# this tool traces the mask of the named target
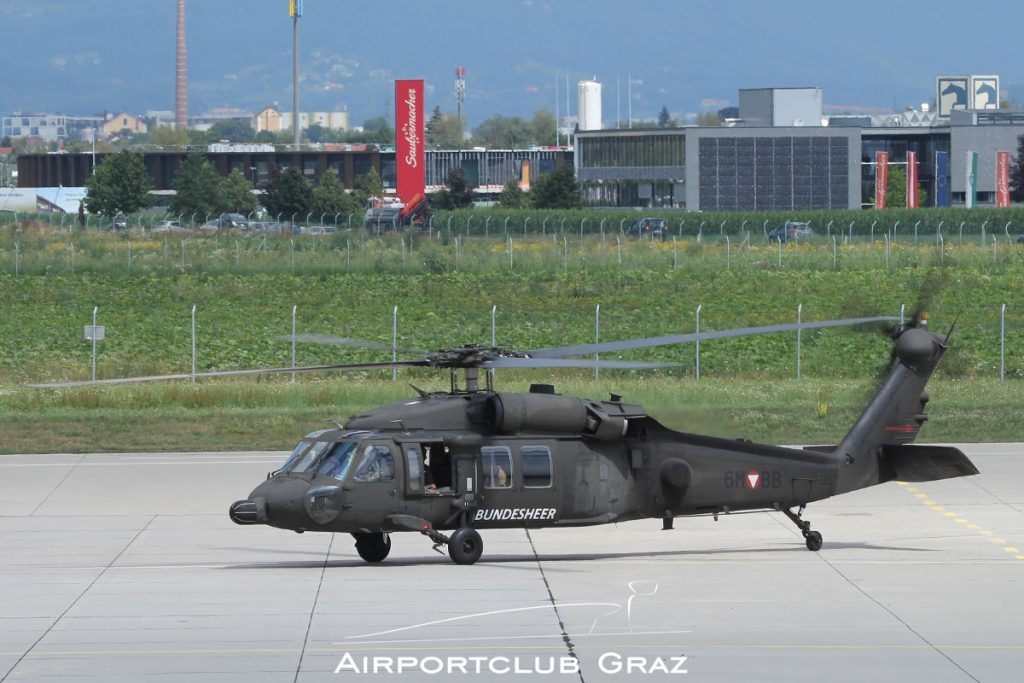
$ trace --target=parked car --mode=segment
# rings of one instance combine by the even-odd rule
[[[186,232],[187,230],[181,226],[178,221],[170,220],[163,220],[154,222],[151,229],[152,232]]]
[[[665,219],[649,217],[639,219],[632,224],[630,226],[626,232],[627,236],[638,237],[653,239],[666,239],[668,231]]]
[[[787,242],[791,239],[798,240],[809,238],[814,234],[809,224],[804,222],[791,221],[787,221],[784,226],[775,228],[768,234],[768,238],[769,242]]]
[[[112,222],[112,228],[116,230],[122,230],[128,228],[128,222],[126,217],[122,216],[115,216]]]
[[[1016,241],[1019,244],[1024,244],[1024,234],[1021,234]]]
[[[246,216],[238,213],[224,213],[219,216],[219,218],[214,221],[220,228],[228,229],[232,228],[245,229],[249,227],[249,222]]]
[[[336,226],[327,226],[317,225],[315,226],[307,226],[302,229],[302,234],[313,235],[325,235],[339,232]]]

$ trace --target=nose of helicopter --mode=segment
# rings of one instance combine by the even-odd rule
[[[244,525],[263,524],[292,529],[304,529],[311,524],[303,503],[303,496],[309,484],[306,480],[277,476],[264,481],[251,492],[248,498],[234,503],[229,507],[229,516],[235,523]]]

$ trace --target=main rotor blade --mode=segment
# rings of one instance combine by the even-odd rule
[[[675,366],[675,363],[632,361],[620,361],[614,360],[604,361],[589,359],[538,358],[504,358],[485,362],[480,367],[489,368],[597,368],[620,369],[655,369]]]
[[[353,364],[340,364],[313,366],[306,366],[223,371],[215,371],[192,374],[188,373],[93,380],[23,384],[29,388],[60,388],[84,386],[126,384],[161,381],[198,379],[216,377],[244,376],[298,372],[337,371],[387,369],[401,367],[427,367],[429,363],[423,360],[410,361],[384,362]]]
[[[394,348],[388,344],[357,339],[318,334],[297,334],[294,339],[298,342],[346,346],[375,350],[390,351],[394,350],[401,353],[415,354],[422,356],[427,354],[424,350],[408,349],[398,347]],[[292,335],[283,335],[276,338],[281,341],[292,341]]]
[[[720,331],[693,333],[627,340],[613,342],[585,344],[567,347],[540,349],[532,351],[529,355],[534,358],[560,358],[570,356],[611,352],[678,344],[715,339],[745,336],[760,334],[793,331],[799,329],[813,329],[864,324],[885,321],[898,321],[899,317],[889,316],[872,317],[806,322],[798,324],[794,323],[755,327],[749,327]]]

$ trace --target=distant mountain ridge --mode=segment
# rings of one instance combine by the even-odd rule
[[[949,0],[934,0],[924,12],[913,6],[866,0],[855,8],[794,0],[779,8],[740,0],[726,4],[704,0],[551,0],[354,2],[307,0],[300,26],[301,103],[304,110],[348,109],[355,125],[372,116],[392,116],[392,80],[401,77],[427,79],[427,106],[454,112],[454,67],[468,68],[466,113],[471,128],[493,114],[530,116],[537,107],[546,107],[564,112],[575,114],[577,81],[595,76],[604,83],[603,118],[606,126],[628,117],[631,93],[633,119],[653,121],[664,104],[677,119],[735,104],[739,88],[804,85],[822,85],[825,101],[895,109],[933,99],[935,75],[950,72],[1000,73],[1004,83],[1024,81],[1013,47],[1012,16],[1024,10],[999,5],[1007,21],[987,23],[974,42],[968,32],[934,58],[922,59],[922,44],[957,6]],[[105,0],[0,0],[0,68],[5,75],[0,94],[0,112],[85,113],[174,109],[174,0],[111,3]],[[255,111],[268,104],[291,107],[292,30],[284,0],[187,0],[187,27],[190,115],[222,106]],[[880,10],[889,26],[914,25],[917,38],[896,41],[869,21]]]

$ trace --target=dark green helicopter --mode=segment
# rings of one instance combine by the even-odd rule
[[[449,368],[452,386],[448,392],[419,392],[416,397],[367,410],[335,428],[314,432],[303,438],[282,466],[228,511],[237,524],[264,524],[297,532],[318,531],[352,533],[359,556],[371,563],[386,559],[394,531],[418,532],[428,537],[436,550],[445,545],[453,562],[471,565],[482,556],[481,530],[496,528],[537,528],[582,526],[657,517],[670,530],[675,517],[763,510],[782,511],[801,531],[809,551],[821,550],[823,537],[801,516],[808,503],[893,480],[920,482],[977,474],[975,466],[956,447],[911,445],[925,420],[926,385],[947,347],[948,338],[929,331],[923,318],[916,313],[908,324],[896,324],[888,331],[894,343],[883,383],[862,414],[837,445],[795,449],[675,431],[657,422],[641,405],[624,402],[620,396],[597,400],[559,395],[550,384],[533,384],[527,394],[495,391],[489,370],[494,368],[595,367],[598,361],[570,357],[697,341],[699,335],[689,334],[538,350],[524,354],[472,345],[431,353],[418,360],[297,368],[301,371],[418,367]],[[701,340],[794,330],[799,326],[788,324],[699,334]],[[802,323],[801,329],[893,322],[897,318],[879,317]],[[603,368],[650,368],[666,364],[600,360]],[[198,377],[296,371],[292,368],[200,373]],[[300,340],[351,345],[354,340],[308,335]],[[189,378],[190,374],[127,380]]]

